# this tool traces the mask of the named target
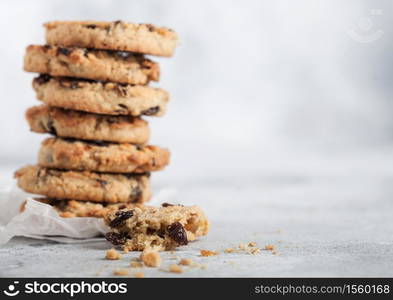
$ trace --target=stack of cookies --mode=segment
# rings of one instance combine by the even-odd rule
[[[27,48],[24,61],[24,71],[40,73],[33,81],[33,87],[39,100],[45,104],[28,109],[26,117],[32,131],[53,135],[42,142],[37,165],[25,167],[15,172],[19,187],[30,193],[44,195],[37,200],[51,205],[64,217],[102,217],[113,211],[107,225],[118,227],[138,212],[149,212],[140,218],[149,219],[152,214],[159,214],[162,220],[180,224],[182,228],[171,235],[175,238],[179,230],[188,236],[206,234],[207,222],[201,211],[195,207],[188,208],[169,205],[159,208],[147,208],[141,204],[150,199],[150,172],[161,170],[169,163],[170,154],[168,150],[148,144],[150,134],[148,124],[141,116],[164,116],[169,97],[167,91],[149,86],[149,81],[159,81],[159,65],[143,55],[147,54],[161,56],[172,56],[177,42],[177,34],[171,30],[147,24],[134,24],[118,21],[114,22],[53,22],[45,24],[47,45],[32,45]],[[125,239],[127,235],[112,232],[109,239],[115,243]],[[170,233],[160,231],[156,236],[162,239],[165,235],[172,240]],[[137,250],[146,247],[142,245],[127,248]],[[187,220],[192,221],[192,225],[187,229]],[[154,233],[150,227],[150,237]],[[168,218],[176,214],[177,218]]]

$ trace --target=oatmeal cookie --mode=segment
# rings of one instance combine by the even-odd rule
[[[55,209],[60,216],[65,218],[82,217],[88,217],[103,218],[109,211],[123,209],[130,209],[134,208],[138,204],[126,203],[114,203],[110,204],[104,203],[97,203],[85,201],[69,200],[62,200],[47,198],[34,198],[34,200],[43,203],[50,205]],[[24,212],[26,201],[20,206],[20,212]]]
[[[151,196],[149,182],[149,176],[145,174],[138,175],[134,174],[122,174],[96,173],[86,171],[82,172],[68,171],[44,168],[37,166],[28,166],[15,171],[15,176],[19,187],[29,193],[38,194],[51,198],[62,199],[71,199],[83,201],[116,203],[123,202],[141,203],[149,200]]]
[[[160,27],[149,24],[142,24],[128,23],[120,21],[110,22],[82,21],[55,21],[44,24],[46,31],[46,40],[48,44],[53,45],[71,47],[75,46],[79,47],[115,50],[136,52],[162,56],[172,56],[178,39],[177,34],[172,30],[164,27]]]
[[[80,48],[68,48],[45,45],[31,45],[27,47],[24,59],[24,70],[28,72],[44,73],[54,76],[59,76],[83,78],[95,80],[109,81],[130,84],[145,85],[151,80],[158,81],[159,77],[159,68],[158,64],[144,57],[143,55],[129,52],[121,52]]]
[[[168,93],[162,89],[138,85],[127,85],[109,82],[103,82],[73,78],[53,77],[43,74],[33,80],[33,87],[36,93],[38,99],[51,106],[100,114],[142,116],[140,115],[156,116],[160,116],[164,115],[169,97]]]
[[[170,154],[168,150],[153,145],[143,146],[139,146],[126,143],[117,144],[117,143],[77,141],[73,139],[49,138],[43,141],[38,157],[38,163],[41,167],[70,170],[82,171],[84,170],[98,172],[125,173],[144,173],[163,169],[169,162]]]
[[[98,140],[112,142],[140,144],[145,144],[149,140],[150,132],[147,122],[139,118],[135,118],[130,116],[121,116],[101,115],[52,107],[45,105],[30,107],[26,112],[26,118],[32,131],[39,133],[49,133],[60,137],[73,138],[85,140]]]

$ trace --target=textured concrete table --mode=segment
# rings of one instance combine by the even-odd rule
[[[392,175],[384,162],[370,171],[365,167],[350,172],[338,171],[301,175],[275,174],[261,174],[251,177],[238,174],[234,177],[206,180],[179,182],[180,197],[186,204],[197,203],[203,207],[211,219],[211,234],[172,253],[163,253],[163,265],[160,269],[143,268],[146,277],[189,277],[306,276],[393,276],[393,191],[391,185]],[[75,244],[63,244],[19,237],[0,247],[0,276],[65,276],[69,277],[86,276],[111,276],[114,269],[127,267],[131,257],[137,257],[137,252],[124,255],[121,261],[109,261],[104,259],[105,250],[111,246],[104,241]],[[255,241],[261,247],[270,244],[276,245],[277,255],[268,250],[255,255],[243,253],[223,253],[224,248],[236,246],[241,242]],[[187,269],[182,275],[166,272],[167,266],[187,256],[207,267],[205,269],[197,268]],[[199,249],[219,250],[222,254],[212,257],[199,257]]]

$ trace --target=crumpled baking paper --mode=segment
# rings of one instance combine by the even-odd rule
[[[106,233],[109,229],[104,223],[102,219],[89,217],[79,218],[62,218],[57,213],[50,205],[36,201],[27,194],[21,191],[14,186],[10,186],[0,191],[0,245],[7,243],[13,236],[23,236],[32,238],[43,239],[66,243],[77,243],[86,242],[99,239],[98,237]],[[154,203],[171,202],[176,198],[177,191],[172,188],[165,188],[158,192],[149,204],[154,205]],[[21,214],[19,211],[19,206],[27,199],[25,209]]]

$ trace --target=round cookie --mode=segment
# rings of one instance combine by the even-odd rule
[[[70,170],[82,171],[84,170],[98,172],[125,173],[144,173],[163,169],[169,162],[170,154],[168,150],[155,146],[138,146],[126,143],[119,144],[102,142],[86,142],[75,140],[69,140],[57,138],[49,138],[43,141],[38,157],[38,163],[41,167]]]
[[[138,206],[138,204],[124,203],[114,203],[110,204],[104,203],[97,203],[85,201],[69,200],[61,200],[49,198],[34,198],[34,200],[45,204],[51,205],[57,212],[60,216],[65,218],[80,217],[89,217],[102,218],[108,213],[113,210],[126,209],[130,209]],[[20,212],[23,212],[25,209],[26,201],[24,201],[20,207]]]
[[[109,82],[102,82],[78,79],[53,77],[46,75],[41,75],[33,80],[33,87],[36,92],[37,98],[47,104],[53,106],[82,111],[100,114],[123,115],[142,116],[140,115],[161,116],[165,113],[169,95],[165,90],[146,86],[140,86],[126,85]]]
[[[122,245],[124,250],[135,251],[142,251],[149,248],[153,248],[158,251],[167,250],[172,250],[178,246],[185,245],[199,237],[207,234],[209,230],[209,223],[203,211],[197,206],[167,205],[161,207],[145,206],[141,206],[130,209],[122,209],[118,211],[111,211],[106,215],[104,219],[107,225],[111,227],[111,231],[106,234],[106,238],[115,245]]]
[[[161,56],[172,56],[177,42],[177,34],[170,29],[163,27],[159,27],[148,24],[144,24],[126,23],[121,21],[109,22],[81,21],[57,21],[44,24],[46,30],[46,40],[48,44],[53,45],[70,47],[74,46],[78,47],[117,50],[143,53]]]
[[[144,144],[149,140],[150,132],[147,122],[141,119],[128,116],[119,116],[101,115],[82,112],[41,105],[29,108],[26,112],[26,118],[32,131],[39,133],[50,133],[57,136],[87,140],[99,140],[111,142],[140,144]]]
[[[151,196],[149,180],[149,176],[145,174],[138,175],[134,174],[121,174],[95,173],[86,171],[82,172],[67,171],[43,168],[38,166],[27,166],[16,171],[15,176],[19,187],[29,193],[38,194],[51,198],[62,199],[71,199],[83,201],[116,203],[123,202],[141,203],[149,200]]]
[[[130,84],[145,85],[151,80],[158,81],[159,77],[159,68],[158,64],[153,62],[142,55],[129,52],[120,52],[79,48],[67,48],[51,46],[31,45],[27,47],[24,59],[24,70],[28,72],[46,73],[55,76],[59,76],[85,78],[95,80],[109,81]]]

